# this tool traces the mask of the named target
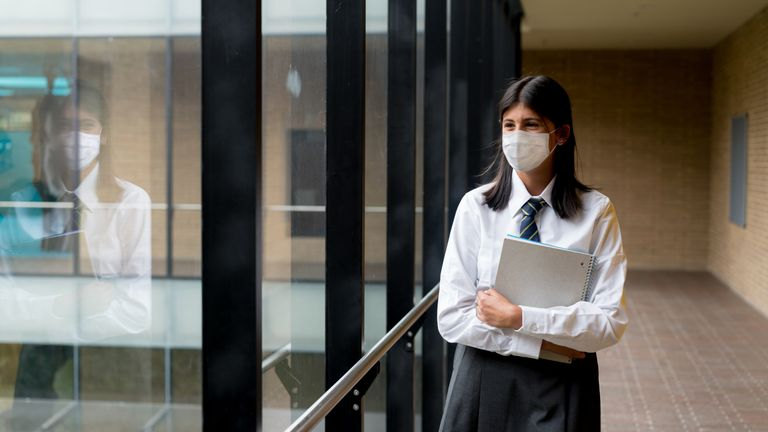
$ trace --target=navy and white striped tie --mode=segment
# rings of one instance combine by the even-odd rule
[[[536,242],[540,242],[540,238],[538,228],[535,222],[535,216],[547,203],[541,198],[530,198],[521,208],[522,213],[523,212],[524,216],[520,226],[520,237],[529,240]]]

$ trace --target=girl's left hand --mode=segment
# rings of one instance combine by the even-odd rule
[[[496,290],[490,289],[478,291],[476,297],[476,313],[478,318],[483,322],[490,325],[501,328],[508,328],[519,329],[522,325],[522,310],[519,306],[512,303]]]

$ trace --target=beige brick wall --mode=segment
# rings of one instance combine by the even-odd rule
[[[668,269],[705,269],[707,262],[708,234],[709,166],[710,71],[711,57],[709,50],[636,50],[632,51],[523,51],[523,73],[551,75],[565,87],[572,100],[575,128],[581,164],[581,177],[584,182],[597,187],[615,202],[621,225],[625,250],[631,268]]]
[[[710,240],[708,268],[714,274],[764,313],[768,313],[768,9],[764,9],[716,46],[714,50],[712,96],[713,94],[712,126],[710,215],[709,236]],[[748,130],[747,141],[748,149],[746,226],[742,228],[729,222],[730,154],[731,117],[744,113],[748,115]]]

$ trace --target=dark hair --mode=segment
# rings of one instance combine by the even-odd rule
[[[556,129],[566,124],[571,126],[571,132],[567,141],[554,149],[554,169],[556,177],[552,193],[553,208],[560,218],[567,219],[578,213],[583,207],[578,191],[585,192],[592,190],[576,178],[576,142],[573,126],[570,99],[562,86],[550,77],[539,75],[537,76],[525,76],[512,82],[506,90],[499,103],[499,119],[509,109],[518,104],[522,104],[553,123]],[[511,194],[513,169],[507,161],[499,139],[495,156],[489,170],[495,172],[492,187],[484,193],[486,204],[495,211],[503,210],[508,204]]]
[[[112,148],[110,141],[111,132],[110,123],[110,117],[107,102],[101,91],[87,82],[78,80],[77,83],[77,92],[76,96],[78,109],[89,113],[97,117],[102,127],[100,152],[98,156],[100,173],[97,179],[97,195],[102,202],[116,202],[119,198],[119,187],[115,179],[112,162]]]
[[[66,96],[55,96],[49,92],[38,101],[32,113],[32,132],[30,140],[33,146],[33,154],[32,159],[34,171],[34,182],[43,197],[47,199],[54,199],[45,188],[43,178],[46,174],[42,166],[42,154],[51,137],[48,137],[44,126],[47,120],[63,116],[65,111],[69,107],[77,107],[77,111],[86,111],[96,117],[102,126],[101,139],[102,144],[98,156],[100,171],[97,180],[97,195],[103,202],[112,202],[119,199],[119,186],[114,178],[111,156],[109,113],[106,100],[97,88],[84,81],[79,80],[75,82],[73,92]]]

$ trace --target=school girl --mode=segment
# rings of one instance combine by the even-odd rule
[[[495,174],[492,182],[468,192],[457,208],[442,268],[438,306],[438,328],[447,342],[458,343],[440,431],[486,432],[598,431],[600,427],[600,399],[596,351],[618,343],[628,323],[622,298],[626,264],[616,212],[607,196],[582,184],[575,176],[576,141],[569,97],[561,85],[548,76],[526,76],[511,83],[499,103],[501,138],[493,167]],[[595,255],[592,294],[589,300],[559,307],[542,308],[513,304],[493,288],[504,237],[508,234]],[[570,363],[548,360],[553,352],[571,359]]]

